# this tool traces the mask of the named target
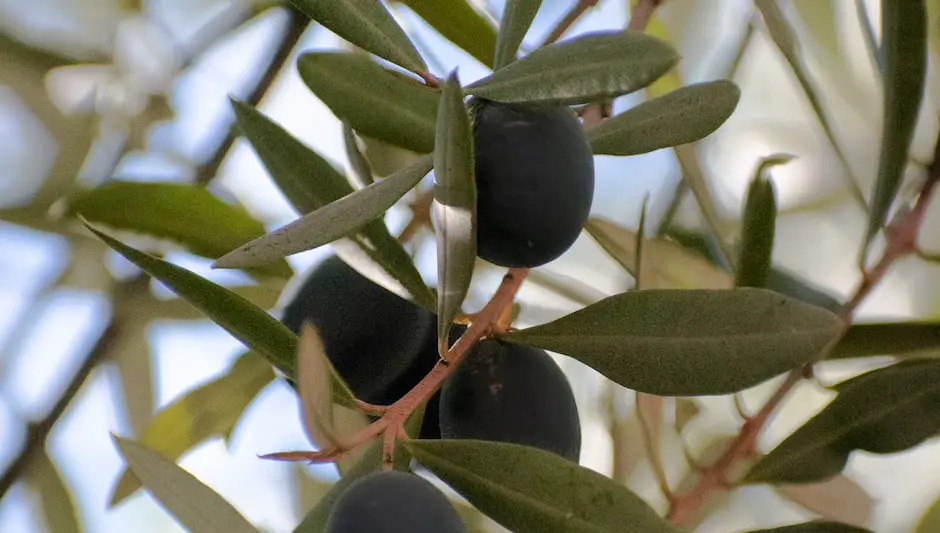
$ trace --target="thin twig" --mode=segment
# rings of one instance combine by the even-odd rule
[[[596,6],[599,0],[579,0],[563,17],[550,32],[540,46],[545,46],[554,43],[564,35],[587,11]]]
[[[260,80],[246,100],[251,106],[257,106],[267,92],[286,63],[290,55],[302,36],[310,20],[305,15],[296,9],[291,7],[288,13],[289,18],[287,30],[271,61]],[[197,185],[205,186],[215,179],[221,166],[238,136],[234,125],[232,125],[227,136],[214,152],[212,157],[202,165],[194,180]]]

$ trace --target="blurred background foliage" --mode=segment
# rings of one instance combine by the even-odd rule
[[[180,531],[179,527],[124,471],[109,433],[133,436],[163,451],[235,505],[253,523],[269,531],[290,531],[336,476],[332,466],[305,467],[257,460],[257,454],[307,446],[293,393],[264,366],[243,357],[240,343],[98,242],[69,215],[81,192],[113,180],[194,184],[221,201],[217,211],[272,229],[297,217],[249,148],[232,133],[229,96],[249,101],[336,165],[356,171],[345,148],[342,124],[302,85],[292,60],[300,50],[350,46],[279,2],[243,0],[33,0],[0,0],[0,303],[0,531]],[[674,44],[684,57],[678,68],[645,91],[615,100],[617,112],[688,83],[728,77],[742,87],[742,99],[732,119],[700,143],[628,158],[598,156],[593,235],[631,243],[645,195],[650,197],[646,234],[713,229],[728,243],[739,238],[742,197],[762,157],[790,153],[795,159],[772,170],[781,212],[776,227],[775,266],[840,299],[858,281],[856,262],[867,224],[860,197],[868,198],[876,175],[881,126],[877,0],[667,0],[647,29]],[[855,452],[844,474],[822,484],[793,487],[748,486],[717,499],[699,520],[697,532],[721,532],[801,521],[820,515],[890,533],[912,531],[940,491],[940,448],[933,442],[889,457]],[[577,393],[585,443],[580,462],[630,486],[660,510],[664,505],[651,472],[637,413],[654,428],[671,481],[679,485],[689,474],[683,452],[706,462],[737,430],[739,419],[728,397],[645,403],[573,360],[560,359]],[[389,5],[439,77],[457,66],[465,85],[486,74],[503,0],[400,1]],[[543,322],[631,286],[634,282],[587,232],[563,258],[536,270],[520,295],[522,325]],[[269,277],[208,269],[214,230],[210,222],[183,218],[208,246],[200,257],[175,246],[171,235],[122,235],[131,243],[236,290],[274,312],[291,272],[281,269]],[[938,319],[938,265],[912,258],[900,263],[860,309],[859,320]],[[928,84],[906,176],[914,183],[931,161],[938,130],[940,2],[931,0]],[[667,247],[651,254],[656,285],[726,287],[729,281],[688,254]],[[766,450],[830,401],[831,393],[811,382],[799,386],[761,439]],[[624,28],[631,0],[599,0],[571,31]],[[364,138],[362,149],[377,174],[384,175],[410,162],[412,154]],[[528,50],[541,41],[577,0],[546,0],[523,46]],[[822,364],[819,379],[828,383],[879,363],[878,358]],[[497,269],[482,269],[472,287],[467,307],[481,307],[500,278]],[[921,237],[923,250],[940,254],[940,208],[933,205]],[[435,254],[426,232],[412,250],[422,274],[433,284]],[[326,248],[288,258],[293,272],[300,273],[330,250]],[[392,231],[404,229],[412,212],[399,204],[386,217]],[[918,531],[940,531],[936,504]],[[763,385],[742,395],[744,405],[768,395]],[[202,195],[180,213],[212,203]],[[118,196],[113,209],[146,210],[148,206],[122,206]],[[480,519],[479,530],[499,531],[498,526]]]

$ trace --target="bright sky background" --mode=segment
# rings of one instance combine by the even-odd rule
[[[69,252],[65,239],[0,222],[0,466],[20,448],[24,432],[21,420],[41,418],[107,321],[110,311],[107,299],[92,291],[71,289],[39,295],[39,289],[62,272]],[[291,492],[298,467],[256,459],[257,453],[308,448],[292,391],[278,382],[263,391],[233,434],[229,448],[216,439],[185,455],[180,464],[220,493],[256,525],[274,532],[291,531],[303,514]],[[122,465],[109,434],[131,435],[114,366],[104,364],[93,375],[49,438],[48,450],[73,493],[88,531],[105,533],[132,530],[147,533],[183,531],[143,490],[112,511],[104,507]],[[237,86],[274,44],[284,21],[283,13],[272,9],[221,42],[176,84],[172,100],[177,120],[152,131],[149,144],[155,152],[175,151],[184,156],[199,156],[219,133],[220,120],[230,114],[225,97],[231,92],[245,95]],[[791,87],[783,74],[754,66],[775,59],[771,47],[761,40],[742,66],[745,94],[739,116],[728,123],[731,131],[717,141],[709,164],[723,164],[728,174],[715,186],[720,207],[734,211],[757,157],[793,149],[820,168],[832,162],[818,153],[819,138],[803,134],[780,137],[753,135],[752,128],[788,117],[792,128],[806,127],[807,119],[795,117],[789,104],[799,100],[774,84]],[[155,402],[158,407],[225,371],[240,352],[240,344],[210,322],[154,323],[147,332],[152,351]],[[643,195],[652,193],[652,213],[661,214],[678,177],[671,153],[664,151],[630,158],[598,157],[594,213],[635,228]],[[940,463],[933,445],[888,461],[854,458],[849,468],[878,495],[894,495],[877,518],[885,532],[901,531],[934,496]],[[340,167],[346,164],[339,121],[302,85],[291,61],[260,107],[265,113]],[[225,197],[234,195],[272,229],[295,218],[245,142],[238,142],[213,187]],[[0,138],[20,141],[0,148],[0,160],[23,183],[39,164],[23,159],[48,140],[31,121],[16,95],[0,86]],[[584,236],[570,252],[552,265],[552,270],[584,280],[605,294],[624,290],[628,279]],[[419,47],[439,77],[456,66],[465,85],[486,74],[484,67],[427,28],[419,19],[402,9],[400,22],[419,36]],[[44,532],[35,496],[20,482],[0,504],[0,531]],[[184,179],[185,169],[165,156],[136,154],[126,159],[119,175],[137,179]],[[581,464],[603,471],[609,469],[609,441],[596,413],[586,412],[583,423],[586,439]],[[847,248],[826,244],[839,241],[844,228],[821,225],[795,218],[790,231],[798,245],[780,244],[787,251],[807,246],[799,234],[811,227],[827,261]],[[829,271],[818,267],[828,263],[803,256],[787,265],[800,273],[814,273],[816,281],[838,292],[852,286],[846,264],[839,263]],[[683,74],[688,82],[707,80],[721,57],[721,42],[687,50]],[[760,510],[776,502],[768,489],[754,489],[720,517],[745,516],[730,527],[747,527],[761,522]],[[626,17],[626,1],[605,0],[575,27],[575,31],[621,28]],[[907,278],[895,281],[873,306],[879,316],[906,316],[913,312]],[[739,31],[745,0],[726,0],[709,21],[729,41]],[[526,43],[536,44],[571,2],[546,0]],[[167,26],[185,37],[201,22],[165,2],[151,2],[154,13],[167,14]],[[216,281],[244,284],[246,277],[208,269],[208,261],[183,254],[171,254],[170,259]],[[598,379],[569,360],[564,364],[579,392],[579,402],[588,406]],[[298,50],[336,48],[340,40],[316,25],[305,36]],[[47,26],[55,27],[57,3],[51,0],[29,3]],[[797,176],[786,174],[780,196],[795,199],[806,189]],[[299,272],[330,250],[326,248],[289,258]],[[418,255],[421,269],[434,280],[432,248]],[[108,20],[92,20],[74,33],[93,36],[95,24],[107,25]],[[904,481],[887,486],[879,478],[888,471]],[[633,96],[617,100],[618,112],[638,101]],[[778,511],[783,519],[799,520],[796,508]],[[394,211],[388,219],[393,230],[405,222]],[[308,470],[327,479],[332,473],[328,466]],[[15,2],[0,0],[0,20]],[[111,267],[126,272],[127,265],[112,256]],[[702,530],[723,531],[731,524],[726,521]],[[0,180],[0,196],[16,189]],[[222,5],[222,0],[202,0],[193,5]],[[502,1],[492,1],[491,12],[500,12]],[[135,57],[152,57],[145,46]],[[779,105],[756,104],[775,97]]]

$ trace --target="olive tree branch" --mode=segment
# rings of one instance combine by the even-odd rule
[[[776,409],[788,394],[802,379],[812,376],[813,365],[826,358],[848,329],[859,305],[885,276],[896,261],[904,257],[917,253],[917,237],[924,220],[927,208],[940,178],[940,144],[938,141],[934,162],[930,165],[928,177],[924,183],[914,207],[897,221],[885,228],[885,247],[878,261],[871,267],[862,271],[861,278],[851,297],[840,309],[841,326],[840,331],[824,348],[815,360],[791,371],[783,382],[759,411],[742,425],[739,434],[725,453],[712,465],[701,470],[698,482],[686,492],[671,499],[667,519],[674,524],[680,525],[691,520],[711,492],[730,489],[736,480],[729,479],[731,471],[755,455],[757,439]]]
[[[506,309],[512,306],[515,296],[530,270],[526,268],[511,268],[505,274],[499,287],[481,311],[475,315],[470,325],[448,351],[447,360],[440,359],[426,376],[406,394],[394,403],[386,407],[361,404],[366,410],[375,414],[382,412],[381,417],[350,437],[343,439],[343,443],[315,452],[298,451],[267,454],[260,458],[288,461],[306,461],[316,463],[332,462],[381,434],[383,438],[383,470],[391,469],[396,442],[405,436],[404,425],[411,414],[421,405],[426,402],[440,389],[444,382],[455,370],[467,352],[479,341],[501,331],[501,320]]]

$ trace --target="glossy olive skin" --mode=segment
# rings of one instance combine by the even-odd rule
[[[326,523],[325,533],[466,533],[466,529],[458,514],[445,495],[428,481],[416,475],[398,471],[379,471],[367,475],[353,482],[334,504]]]
[[[579,460],[581,441],[580,421],[573,393],[565,375],[551,357],[542,350],[522,345],[505,343],[495,340],[484,340],[475,346],[445,383],[442,391],[440,405],[440,422],[442,439],[477,439],[522,444],[552,452],[575,462]]]
[[[468,103],[473,123],[477,195],[477,253],[480,258],[502,267],[536,267],[552,261],[569,249],[578,237],[589,215],[593,200],[595,179],[593,154],[583,128],[573,111],[565,106],[543,106],[501,103],[475,98]]]
[[[387,290],[361,275],[337,256],[332,256],[319,263],[304,281],[284,310],[282,322],[297,334],[304,320],[308,320],[316,326],[323,341],[328,358],[356,396],[366,402],[382,405],[393,403],[410,390],[417,381],[413,379],[414,367],[428,367],[424,350],[427,336],[434,333],[436,317],[431,313]]]

